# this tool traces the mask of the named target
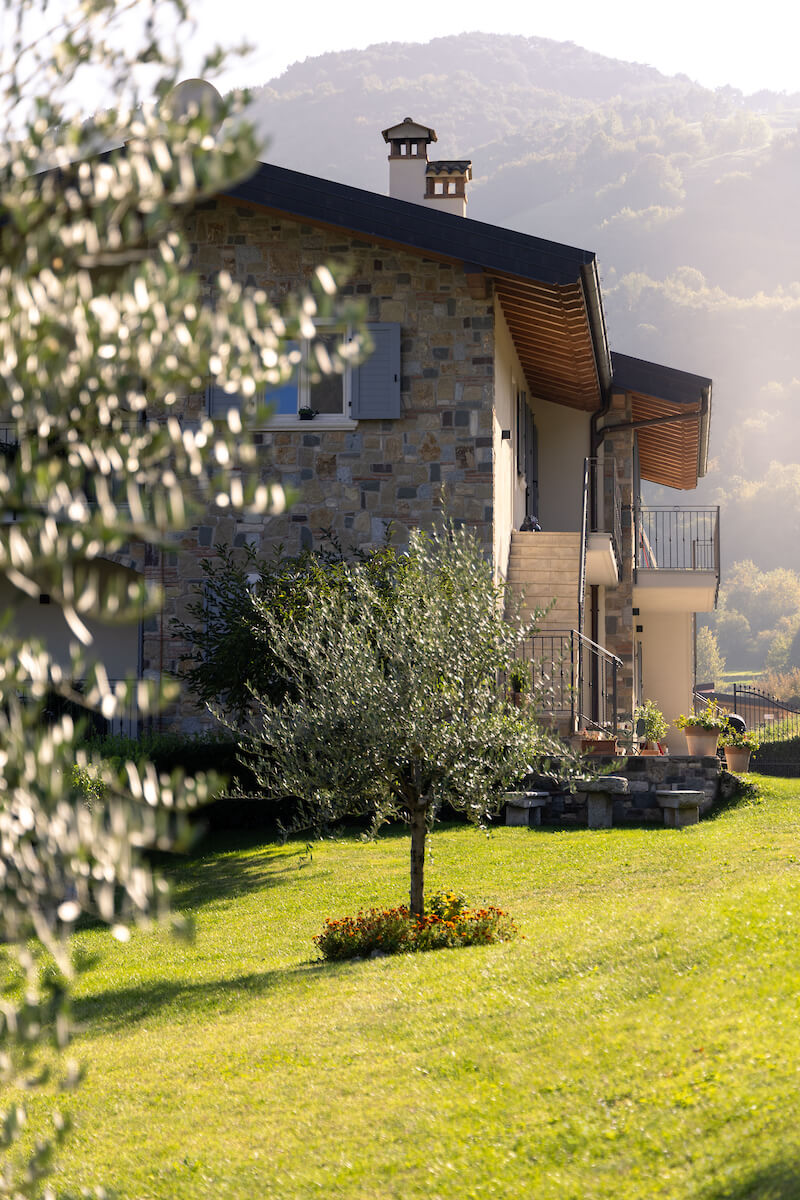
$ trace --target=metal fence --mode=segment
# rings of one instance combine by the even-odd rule
[[[123,710],[110,718],[106,718],[95,710],[87,708],[55,692],[49,693],[45,699],[42,711],[42,718],[46,724],[54,723],[62,717],[68,715],[76,722],[82,722],[88,733],[99,737],[117,735],[134,738],[144,731],[145,724],[148,719],[140,713],[136,702],[135,689],[132,689],[134,693]],[[82,691],[82,686],[79,682],[71,686],[78,692]],[[109,679],[109,686],[113,689],[118,681]]]
[[[763,741],[783,741],[800,737],[800,709],[784,702],[754,687],[733,684],[732,698],[734,711],[744,719],[748,729],[754,730]]]
[[[709,689],[694,693],[695,710],[701,710],[710,700],[723,711],[736,714],[743,719],[748,730],[756,733],[762,744],[751,757],[752,769],[768,775],[800,777],[800,707],[785,702],[760,689],[747,685],[733,684],[730,693]]]

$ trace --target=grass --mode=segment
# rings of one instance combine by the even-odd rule
[[[726,671],[722,674],[720,682],[718,686],[721,688],[725,685],[731,685],[735,683],[745,686],[758,686],[758,681],[760,674],[760,669],[755,670],[751,669],[733,670]]]
[[[76,1048],[89,1065],[88,1078],[71,1103],[77,1127],[61,1159],[58,1185],[68,1191],[96,1181],[113,1186],[123,1200],[344,1197],[461,1200],[530,1196],[540,1200],[685,1200],[795,1200],[800,1194],[799,1022],[800,810],[792,781],[764,781],[764,802],[744,804],[684,831],[645,829],[561,832],[497,828],[488,836],[455,826],[434,833],[428,886],[460,889],[472,903],[496,902],[513,913],[526,939],[500,945],[331,965],[316,963],[311,939],[326,918],[405,899],[408,840],[391,832],[370,844],[346,837],[313,845],[231,847],[180,865],[174,872],[176,905],[197,920],[195,945],[176,944],[164,931],[139,931],[122,947],[99,929],[77,935],[82,949],[97,959],[80,984],[74,1011],[85,1027]]]

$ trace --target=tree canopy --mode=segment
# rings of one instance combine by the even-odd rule
[[[371,571],[369,561],[343,565],[339,586],[321,589],[310,605],[288,617],[273,611],[268,598],[253,597],[253,625],[269,643],[272,659],[286,686],[281,700],[255,693],[244,735],[243,745],[266,794],[297,796],[305,823],[316,826],[348,814],[367,813],[377,820],[400,817],[411,829],[411,912],[423,913],[425,835],[444,801],[478,823],[495,808],[505,787],[520,781],[535,759],[564,749],[535,722],[532,709],[515,708],[501,683],[514,665],[525,630],[504,615],[504,594],[472,533],[448,525],[432,533],[414,531],[407,554],[394,560],[391,570]]]

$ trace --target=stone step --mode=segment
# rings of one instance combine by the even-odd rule
[[[506,580],[510,587],[517,592],[528,592],[534,587],[539,593],[545,593],[548,588],[554,588],[559,592],[563,592],[567,588],[572,587],[578,595],[578,577],[575,571],[564,571],[542,570],[540,571],[513,571]]]
[[[551,547],[540,547],[517,551],[513,546],[509,559],[509,567],[513,565],[530,564],[536,562],[554,561],[574,564],[576,571],[578,567],[579,554],[577,549],[555,545]]]

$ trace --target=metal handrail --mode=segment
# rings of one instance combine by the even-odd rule
[[[622,660],[575,629],[545,631],[535,634],[529,639],[530,655],[523,653],[519,657],[530,659],[532,680],[541,712],[552,717],[569,717],[571,733],[583,727],[614,730],[618,723],[618,674],[623,665]],[[586,672],[587,660],[593,669]]]
[[[584,629],[584,618],[586,575],[586,559],[588,536],[589,493],[590,469],[590,458],[584,458],[584,464],[582,510],[577,606],[578,620],[578,631],[582,636]]]

